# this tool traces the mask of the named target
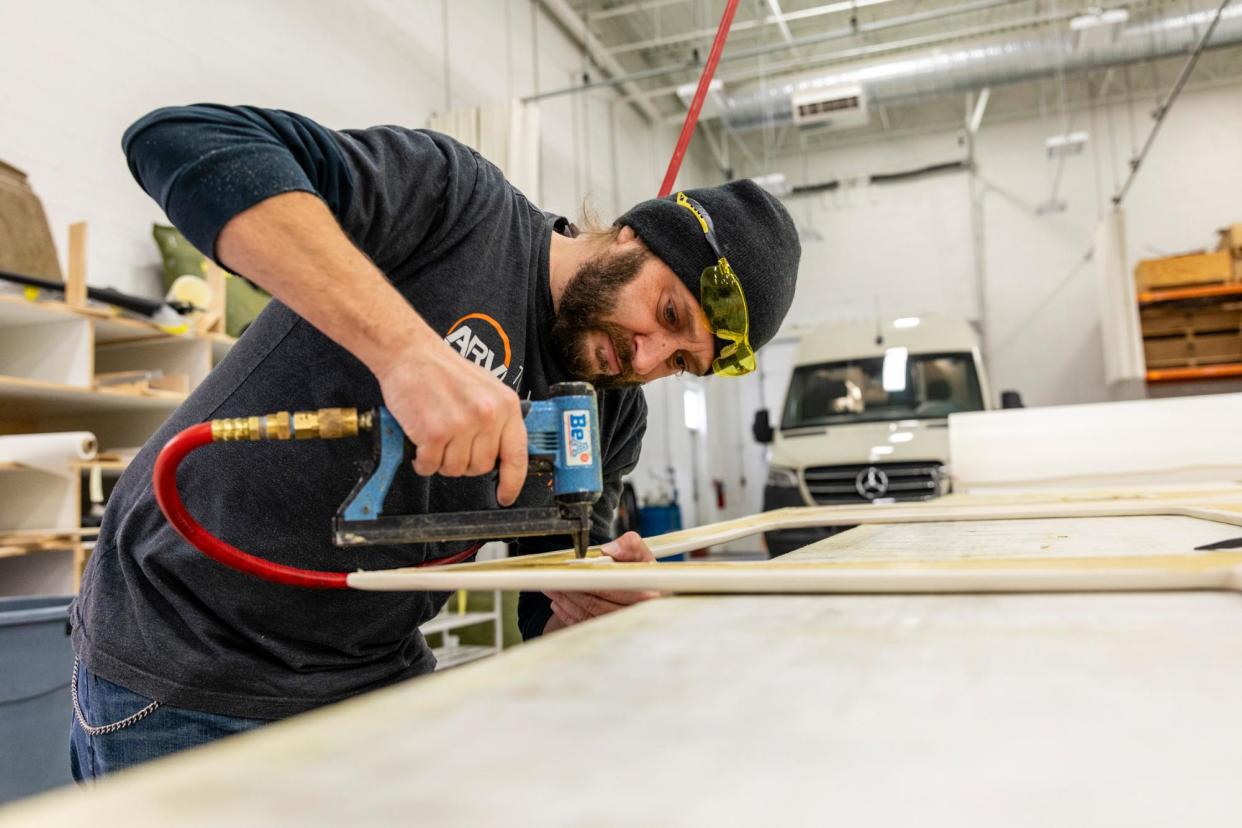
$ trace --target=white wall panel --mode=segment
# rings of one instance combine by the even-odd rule
[[[0,55],[0,76],[10,79],[0,89],[0,157],[26,171],[45,205],[60,250],[65,251],[67,223],[85,218],[92,228],[88,260],[88,283],[149,295],[159,294],[158,259],[149,224],[166,219],[132,179],[120,150],[120,137],[129,124],[155,107],[206,101],[282,108],[304,113],[335,129],[391,123],[422,128],[431,112],[535,92],[536,65],[541,90],[575,83],[584,67],[579,49],[541,10],[532,15],[532,0],[367,0],[347,3],[334,0],[237,0],[103,3],[51,0],[39,3],[0,3],[0,29],[6,36]],[[619,109],[622,199],[613,194],[609,110],[616,95],[604,90],[583,104],[583,96],[558,97],[542,103],[543,206],[575,216],[588,195],[607,221],[638,196],[653,193],[659,181],[654,154],[666,160],[673,141],[652,141],[653,129],[627,105]],[[538,53],[532,52],[532,24],[538,27]],[[446,9],[449,77],[445,85]]]
[[[976,492],[1007,488],[1051,488],[1079,486],[1186,484],[1237,480],[1242,473],[1242,443],[1237,438],[1238,423],[1242,421],[1242,394],[1212,395],[954,414],[949,417],[950,457],[955,490]]]
[[[983,318],[988,333],[987,354],[994,388],[1018,388],[1034,406],[1107,400],[1099,327],[1100,311],[1091,262],[1084,258],[1114,185],[1123,178],[1130,153],[1130,114],[1125,106],[1101,107],[1093,119],[1077,113],[1074,127],[1090,129],[1092,136],[1085,153],[1065,159],[1058,192],[1067,209],[1042,215],[1036,209],[1050,198],[1055,167],[1045,157],[1044,140],[1065,127],[1057,117],[992,122],[985,119],[977,140],[977,164],[983,199],[982,246],[987,298]],[[877,295],[883,316],[934,311],[975,315],[974,259],[966,175],[944,174],[897,184],[843,188],[834,192],[785,199],[798,224],[823,234],[823,241],[805,240],[798,293],[788,326],[873,315]],[[1128,268],[1141,258],[1213,246],[1215,227],[1242,219],[1237,193],[1242,181],[1242,96],[1237,85],[1186,92],[1176,105],[1125,204]],[[780,171],[796,184],[908,169],[964,157],[955,131],[836,148],[802,157],[777,158],[744,174]],[[1151,123],[1138,106],[1134,132],[1141,141]]]

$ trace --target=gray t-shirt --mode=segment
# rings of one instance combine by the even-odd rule
[[[169,705],[233,716],[279,718],[432,670],[435,661],[417,628],[442,607],[446,594],[307,590],[268,583],[226,568],[191,548],[166,521],[152,496],[151,475],[156,453],[174,433],[207,419],[336,406],[377,407],[382,401],[377,381],[360,362],[278,301],[271,303],[222,362],[142,449],[109,498],[102,530],[71,613],[74,649],[93,673]],[[134,174],[199,248],[211,252],[220,227],[238,211],[279,192],[302,190],[321,195],[350,237],[387,275],[400,293],[465,358],[483,365],[524,397],[543,398],[550,383],[571,379],[550,346],[549,240],[555,224],[475,152],[442,134],[391,127],[335,133],[292,113],[201,105],[156,111],[129,128],[124,143]],[[178,484],[189,511],[207,528],[245,551],[298,567],[341,571],[398,567],[456,551],[465,543],[338,548],[331,542],[331,519],[359,476],[358,464],[370,457],[371,440],[217,444],[202,448],[182,462]],[[623,475],[637,463],[647,407],[639,389],[599,393],[605,492],[594,512],[593,542],[607,541]],[[420,478],[408,469],[399,475],[386,505],[390,513],[435,513],[496,507],[492,478]],[[521,601],[523,633],[536,635],[551,614],[544,595],[528,594]],[[546,487],[533,478],[519,503],[547,503]],[[551,538],[526,549],[564,548],[567,538]]]

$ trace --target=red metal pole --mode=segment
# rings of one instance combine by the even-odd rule
[[[700,112],[730,29],[739,0],[729,0],[720,22],[712,47],[685,120],[677,143],[659,192],[658,197],[665,197],[671,192],[694,129],[697,124]]]

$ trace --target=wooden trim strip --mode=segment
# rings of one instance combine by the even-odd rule
[[[585,559],[577,561],[569,550],[491,562],[431,568],[406,568],[349,574],[347,582],[351,588],[383,591],[524,590],[653,590],[679,592],[794,593],[846,592],[1069,591],[1103,589],[1233,589],[1238,580],[1234,573],[1242,570],[1242,554],[1221,554],[1094,558],[891,562],[884,563],[800,562],[677,563],[616,565],[593,548]],[[888,524],[1108,517],[1180,516],[1242,527],[1242,504],[1135,499],[1062,503],[951,505],[930,504],[859,507],[794,507],[649,538],[647,544],[658,558],[779,529]]]

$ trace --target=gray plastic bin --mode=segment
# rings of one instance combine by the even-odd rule
[[[69,683],[73,659],[68,633],[68,609],[72,597],[37,597],[33,598],[0,598],[0,803],[71,782],[68,754],[68,745],[71,710]]]

